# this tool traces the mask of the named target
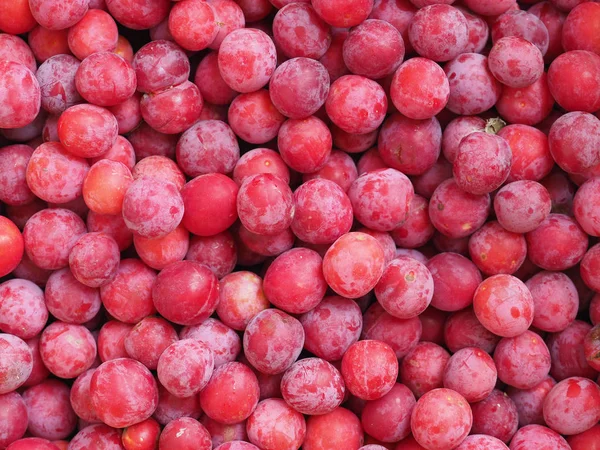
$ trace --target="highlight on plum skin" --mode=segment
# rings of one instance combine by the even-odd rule
[[[0,4],[0,450],[90,450],[90,446],[118,450],[551,450],[595,450],[600,436],[600,48],[598,2],[580,0],[10,0]]]

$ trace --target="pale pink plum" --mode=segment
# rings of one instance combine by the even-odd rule
[[[545,447],[554,450],[570,450],[571,448],[563,437],[549,428],[541,425],[533,424],[521,428],[515,435],[510,445],[510,450],[528,450],[532,448],[537,448],[541,449]]]
[[[261,30],[249,28],[235,30],[228,34],[221,43],[218,54],[218,64],[221,75],[226,84],[236,91],[243,93],[249,93],[259,90],[268,83],[277,65],[277,55],[275,45],[269,36]],[[243,65],[239,65],[240,58],[248,62]]]
[[[201,391],[209,381],[214,369],[214,358],[211,350],[205,343],[191,339],[186,339],[174,343],[167,347],[158,360],[157,370],[158,378],[162,385],[174,395],[185,398],[193,395]]]
[[[36,77],[40,85],[41,93],[41,107],[51,114],[60,114],[68,108],[83,100],[75,87],[75,75],[80,64],[80,60],[70,55],[64,54],[60,54],[51,57],[41,64],[36,73]]]
[[[485,130],[486,124],[485,120],[477,116],[459,116],[448,123],[443,132],[442,141],[442,149],[444,157],[451,163],[453,163],[459,148],[459,145],[463,138],[474,132],[480,132]]]
[[[214,8],[207,2],[197,2],[189,0],[185,0],[176,3],[170,11],[168,19],[168,30],[175,41],[183,48],[190,51],[199,51],[209,47],[216,37],[218,32],[218,28]]]
[[[60,208],[53,209],[43,209],[32,216],[27,222],[23,231],[23,237],[26,251],[28,256],[35,265],[43,269],[55,270],[67,267],[69,254],[76,242],[86,231],[86,227],[82,219],[72,211]]]
[[[502,84],[494,78],[487,65],[487,57],[474,53],[463,53],[446,64],[444,68],[449,81],[450,89],[450,95],[447,106],[450,111],[462,115],[472,115],[479,114],[491,108],[498,100],[502,92]]]
[[[279,154],[271,149],[263,148],[256,148],[242,155],[237,162],[233,171],[233,179],[239,186],[248,177],[261,173],[271,173],[277,176],[289,184],[290,178],[290,174],[289,169]]]
[[[302,315],[299,319],[305,332],[305,348],[315,355],[328,361],[339,361],[350,346],[359,339],[363,323],[360,309],[355,301],[337,296],[328,296],[323,299],[314,309]]]
[[[281,157],[291,169],[301,173],[310,173],[320,169],[324,166],[331,153],[332,147],[332,138],[331,133],[326,124],[320,119],[314,116],[310,116],[303,119],[289,119],[282,125],[279,131],[277,143]]]
[[[105,323],[99,331],[97,342],[98,352],[101,361],[105,362],[112,359],[123,358],[129,357],[128,356],[124,346],[124,341],[129,332],[133,327],[133,325],[120,322],[115,320],[112,320]]]
[[[0,114],[0,128],[5,128],[14,129],[23,127],[33,122],[40,110],[41,102],[41,97],[40,86],[34,74],[27,67],[20,63],[12,61],[3,60],[0,64],[0,100],[4,106],[3,110]]]
[[[571,174],[577,174],[582,173],[600,163],[600,120],[592,114],[581,112],[570,112],[560,117],[552,124],[548,137],[550,153],[556,162],[562,169]]]
[[[344,381],[339,371],[331,363],[319,358],[306,358],[295,363],[285,372],[281,381],[281,390],[284,400],[293,408],[300,413],[308,415],[318,415],[330,413],[339,406],[344,399],[345,389]]]
[[[325,54],[329,47],[332,40],[331,29],[319,16],[313,7],[307,2],[293,2],[282,7],[277,13],[273,19],[273,34],[275,43],[285,56],[292,58],[300,57],[309,58],[317,60]],[[302,32],[297,32],[301,28]]]
[[[312,416],[308,418],[306,425],[306,436],[302,448],[305,450],[325,450],[328,448],[338,449],[336,448],[359,448],[364,442],[364,434],[359,418],[352,412],[345,408],[339,407],[330,413],[318,416]]]
[[[565,270],[574,266],[582,260],[588,247],[588,236],[574,219],[566,215],[552,213],[534,230],[526,234],[528,250],[528,258],[535,264],[543,269],[553,271]]]
[[[297,237],[308,244],[331,244],[350,230],[353,223],[353,213],[351,201],[341,187],[332,181],[324,179],[314,179],[308,181],[297,188],[293,195],[294,203],[294,215],[291,226],[292,230]]]
[[[56,321],[49,325],[41,334],[39,345],[41,357],[44,364],[51,372],[58,377],[68,379],[76,377],[90,368],[96,359],[97,349],[95,339],[89,330],[83,326]]]
[[[544,418],[549,427],[560,434],[567,435],[577,434],[585,431],[597,424],[600,419],[600,387],[588,378],[572,377],[564,380],[555,385],[545,398],[543,408]]]
[[[93,319],[99,311],[102,305],[99,291],[82,284],[76,280],[69,269],[61,269],[52,273],[49,278],[46,286],[45,295],[45,299],[48,310],[55,318],[68,323],[83,324]]]
[[[320,178],[335,182],[337,184],[347,193],[352,184],[358,177],[357,167],[352,158],[345,152],[337,150],[333,150],[327,159],[324,166],[315,172],[303,174],[303,182]]]
[[[358,75],[344,75],[332,83],[326,103],[327,114],[333,123],[348,133],[357,134],[363,134],[371,132],[378,128],[385,118],[388,104],[384,89],[377,82]]]
[[[553,61],[548,70],[548,84],[551,94],[559,105],[568,111],[574,111],[588,113],[592,113],[600,108],[600,97],[597,93],[597,89],[600,84],[600,55],[584,50],[573,50],[561,54]]]
[[[519,336],[501,339],[496,348],[494,354],[494,358],[498,371],[498,378],[503,382],[518,389],[531,389],[543,381],[547,377],[550,370],[551,359],[548,348],[541,337],[532,331],[527,330]]]
[[[184,259],[189,249],[189,232],[180,224],[176,229],[162,238],[150,239],[138,235],[134,235],[134,245],[139,258],[150,267],[157,270],[162,270],[170,264]]]
[[[498,40],[494,45],[488,56],[488,60],[489,68],[496,78],[505,85],[515,88],[520,88],[530,86],[541,77],[544,72],[544,64],[543,55],[539,48],[529,41],[517,36],[507,36]]]
[[[432,390],[419,399],[412,412],[411,421],[411,427],[414,438],[418,443],[423,444],[428,448],[454,448],[462,442],[469,433],[473,420],[473,415],[469,404],[461,395],[450,389],[441,388]]]
[[[472,260],[483,273],[487,275],[506,274],[515,274],[527,258],[527,249],[526,240],[523,234],[513,233],[504,229],[497,221],[490,221],[483,226],[470,237],[468,246],[470,255]]]
[[[0,330],[22,339],[31,339],[40,333],[44,327],[48,319],[48,310],[46,306],[44,292],[32,281],[16,278],[0,284]]]
[[[115,53],[107,52],[99,52],[86,57],[77,70],[75,78],[75,82],[77,90],[84,99],[90,103],[100,106],[114,106],[123,102],[134,95],[136,87],[136,80],[135,71],[127,61]],[[99,72],[104,75],[99,77]]]
[[[260,402],[252,414],[248,419],[246,426],[249,440],[264,450],[276,450],[283,449],[287,450],[298,449],[303,443],[306,433],[306,425],[304,417],[298,412],[286,404],[284,400],[278,399],[267,399]],[[248,450],[243,447],[238,450]]]
[[[26,405],[20,394],[16,392],[11,392],[0,395],[0,421],[0,447],[4,448],[8,447],[11,443],[23,437],[27,429],[28,423],[28,415]]]
[[[419,55],[437,62],[449,61],[464,52],[469,41],[468,19],[457,9],[447,4],[433,4],[422,8],[414,16],[408,28],[408,36],[412,45]]]
[[[442,347],[432,342],[428,342],[424,341],[417,344],[402,360],[400,367],[400,379],[402,383],[410,389],[417,398],[434,389],[443,387],[443,375],[446,364],[450,358],[450,354]]]
[[[90,394],[90,384],[91,378],[96,369],[92,368],[84,372],[78,376],[71,387],[70,396],[70,402],[74,411],[79,418],[87,422],[92,423],[100,422],[92,406]]]
[[[472,435],[467,437],[455,450],[478,450],[482,449],[489,450],[509,450],[505,443],[498,439],[494,437],[486,435],[478,434],[480,435]]]
[[[243,340],[244,353],[252,365],[262,373],[271,374],[277,374],[285,371],[296,361],[303,347],[305,338],[303,327],[297,319],[277,309],[267,309],[256,315],[249,323],[244,333]]]
[[[0,59],[19,63],[27,67],[31,72],[36,73],[37,66],[34,54],[32,50],[23,39],[12,34],[2,27],[4,32],[4,33],[0,35]]]
[[[235,330],[243,331],[251,319],[257,314],[270,306],[269,301],[265,295],[263,288],[263,280],[257,275],[251,272],[245,271],[240,271],[223,276],[220,281],[220,288],[219,293],[220,299],[216,310],[217,314],[224,324]]]
[[[96,446],[108,449],[113,447],[115,450],[123,448],[121,442],[121,431],[103,424],[92,424],[81,429],[73,438],[70,442],[68,448],[71,450],[84,450],[89,448],[92,446]]]
[[[311,310],[319,304],[325,295],[327,288],[327,284],[323,276],[322,265],[322,259],[317,252],[309,249],[302,249],[298,248],[284,252],[275,259],[268,268],[264,277],[263,286],[266,297],[275,307],[292,314],[302,314]]]
[[[598,372],[588,364],[584,349],[584,345],[585,336],[591,331],[592,327],[589,323],[579,320],[575,320],[566,328],[563,331],[549,335],[546,341],[549,349],[552,361],[550,375],[559,382],[569,377],[580,377],[595,378]]]
[[[232,172],[239,158],[240,152],[237,140],[233,131],[226,123],[218,120],[202,120],[193,125],[184,132],[177,143],[176,155],[179,166],[189,177],[195,177],[207,173],[220,173],[227,174]]]
[[[77,417],[70,403],[70,389],[68,385],[56,379],[49,379],[29,388],[23,392],[23,398],[27,407],[29,422],[28,430],[33,435],[45,439],[57,440],[66,438],[74,432],[77,422]]]
[[[552,204],[550,196],[546,188],[542,185],[534,181],[524,180],[508,183],[498,191],[494,198],[494,209],[498,221],[503,228],[514,233],[526,233],[535,230],[546,218],[550,213]]]
[[[140,101],[140,108],[142,116],[145,122],[156,131],[166,134],[175,134],[183,132],[200,119],[204,103],[200,92],[197,86],[188,80],[180,84],[154,94],[144,94]]]
[[[469,39],[467,45],[464,50],[465,52],[476,53],[482,53],[488,42],[490,33],[489,27],[485,19],[479,15],[473,13],[466,8],[456,4],[457,9],[461,11],[467,20]]]
[[[361,338],[381,341],[391,346],[395,353],[397,358],[401,359],[409,353],[417,344],[421,338],[423,331],[423,326],[419,317],[415,317],[408,319],[399,319],[387,313],[379,303],[376,302],[368,308],[364,315],[364,323]]]
[[[0,333],[0,356],[3,356],[0,360],[0,394],[5,394],[14,391],[25,383],[32,372],[33,368],[33,353],[25,341],[11,334]]]
[[[242,348],[241,339],[235,331],[218,320],[210,317],[198,325],[189,326],[182,329],[180,333],[180,339],[193,339],[201,342],[209,347],[213,355],[215,368],[229,362],[235,361]]]
[[[352,204],[355,217],[365,226],[376,231],[390,231],[398,227],[407,220],[412,200],[414,196],[414,189],[408,177],[398,170],[391,169],[382,169],[366,173],[357,178],[351,186],[348,192],[348,196]]]
[[[402,62],[405,52],[404,41],[399,31],[391,24],[383,20],[369,19],[351,30],[343,45],[343,55],[344,63],[352,73],[374,79],[380,79],[393,74]]]
[[[90,167],[89,163],[83,158],[70,153],[59,142],[46,142],[36,148],[28,162],[26,174],[27,184],[34,194],[43,200],[54,203],[66,203],[76,199],[82,195],[83,184]],[[51,178],[48,174],[52,174]]]
[[[495,362],[489,355],[480,348],[470,347],[466,347],[459,350],[451,356],[446,365],[443,376],[443,382],[444,388],[451,389],[460,394],[468,401],[472,403],[480,401],[487,397],[495,387],[498,375]]]
[[[117,25],[112,16],[103,10],[90,8],[79,22],[69,29],[67,38],[69,49],[78,59],[82,60],[91,54],[100,51],[116,51],[119,38]]]
[[[210,418],[205,414],[200,420],[200,422],[207,430],[211,436],[213,448],[216,448],[220,445],[233,442],[247,441],[246,422],[244,421],[230,425],[220,423]]]
[[[447,252],[436,255],[427,262],[427,266],[433,278],[434,284],[434,290],[431,305],[436,308],[445,311],[458,311],[472,304],[473,300],[473,296],[482,279],[481,274],[475,265],[470,260],[459,254],[450,252]]]
[[[125,338],[124,343],[125,350],[128,356],[133,359],[142,363],[151,370],[156,370],[160,355],[173,343],[178,342],[178,337],[177,333],[171,324],[163,318],[157,317],[146,317],[133,327]]]
[[[527,389],[517,389],[509,386],[506,391],[507,394],[515,404],[517,408],[519,419],[519,426],[523,427],[532,424],[543,425],[545,422],[543,416],[543,404],[547,395],[556,383],[552,377],[548,376],[534,387]]]
[[[195,419],[199,419],[202,414],[199,397],[198,395],[184,398],[177,397],[168,392],[159,382],[158,387],[158,404],[152,416],[160,425],[166,425],[174,420],[184,417],[189,417]]]
[[[228,111],[228,123],[237,136],[247,142],[253,144],[265,144],[276,137],[281,126],[285,120],[285,116],[277,110],[270,98],[269,91],[262,89],[252,92],[238,95],[232,102]]]
[[[209,433],[203,425],[199,423],[196,419],[188,417],[182,417],[174,420],[167,424],[161,433],[158,444],[160,448],[166,449],[171,448],[186,449],[209,450],[212,448],[211,437]]]
[[[536,274],[526,281],[526,285],[531,292],[534,302],[534,318],[532,325],[540,330],[554,333],[559,332],[567,328],[575,319],[577,315],[579,307],[579,296],[575,285],[571,279],[563,273],[542,271]]]
[[[599,199],[598,192],[600,188],[600,177],[591,178],[579,187],[573,200],[573,211],[577,221],[586,233],[592,236],[600,236],[600,214],[598,214]]]

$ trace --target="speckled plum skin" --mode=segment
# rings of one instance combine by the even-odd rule
[[[460,444],[469,433],[473,419],[472,413],[468,403],[461,395],[449,389],[442,388],[432,390],[420,398],[412,412],[411,421],[411,428],[416,441],[432,448],[452,448]],[[444,410],[444,414],[439,413]]]
[[[484,326],[494,334],[505,337],[515,337],[526,331],[533,321],[534,303],[531,294],[523,282],[513,276],[501,274],[489,277],[480,284],[475,293],[473,303],[475,314]]]
[[[351,229],[353,221],[353,211],[351,201],[343,190],[332,181],[323,179],[314,179],[305,183],[294,192],[294,215],[291,225],[291,229],[298,238],[305,242],[312,244],[331,244]]]
[[[284,400],[298,412],[309,415],[317,415],[329,413],[339,406],[343,402],[345,391],[345,385],[341,374],[333,365],[324,360],[317,358],[307,358],[293,364],[284,374],[281,383],[281,389]]]
[[[541,337],[532,331],[528,330],[519,336],[501,339],[496,348],[494,354],[494,360],[498,369],[498,375],[501,381],[514,387],[520,389],[531,389],[543,381],[547,376],[550,370],[551,360],[549,350]]]
[[[486,56],[474,53],[463,53],[446,64],[444,68],[450,84],[450,95],[447,106],[452,112],[462,115],[472,115],[479,114],[489,109],[496,103],[502,92],[502,85],[493,76],[488,67]]]
[[[305,348],[315,355],[327,361],[339,361],[350,346],[359,339],[362,330],[363,320],[360,309],[355,301],[338,296],[327,296],[312,310],[302,315],[299,319],[305,332]],[[328,337],[332,337],[331,341]]]
[[[256,315],[250,322],[246,328],[243,339],[244,352],[250,363],[262,373],[271,374],[277,374],[285,371],[296,361],[303,347],[305,337],[303,328],[299,321],[293,317],[277,309],[267,309]]]
[[[543,408],[544,418],[549,427],[559,433],[566,435],[578,434],[590,428],[600,420],[600,387],[589,379],[578,377],[574,377],[563,380],[554,386],[545,399]]]
[[[375,288],[375,294],[379,302],[388,313],[403,320],[418,316],[429,306],[434,293],[434,282],[431,274],[425,265],[409,257],[398,257],[389,263]]]
[[[453,354],[448,361],[444,370],[443,380],[443,384],[445,388],[454,390],[463,396],[468,402],[473,403],[482,400],[488,396],[493,390],[497,380],[497,371],[495,362],[487,353],[478,348],[470,347],[466,347]]]
[[[218,52],[218,62],[220,73],[226,83],[233,89],[242,93],[248,93],[256,91],[267,84],[275,69],[277,60],[275,44],[267,34],[259,30],[249,28],[232,31],[223,41]],[[250,62],[245,65],[239,66],[240,57]]]
[[[398,227],[408,218],[411,202],[414,196],[414,189],[408,177],[396,169],[382,169],[361,175],[350,187],[348,194],[352,204],[355,217],[365,226],[376,231],[390,231]]]
[[[561,435],[542,425],[532,424],[534,425],[528,425],[520,429],[515,435],[510,445],[510,450],[526,450],[532,448],[545,448],[542,446],[558,450],[569,450],[570,447]]]

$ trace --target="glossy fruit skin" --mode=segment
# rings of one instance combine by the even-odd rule
[[[21,261],[24,251],[24,242],[21,233],[14,223],[5,217],[0,217],[0,225],[2,232],[0,235],[0,253],[3,255],[0,259],[0,277],[6,275],[14,270]]]

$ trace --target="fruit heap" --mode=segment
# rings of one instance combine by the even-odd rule
[[[0,7],[0,450],[507,450],[600,450],[600,2],[579,0],[97,0],[5,0]]]

